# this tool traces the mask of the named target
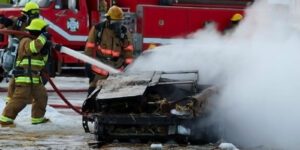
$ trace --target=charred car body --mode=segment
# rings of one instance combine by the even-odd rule
[[[212,86],[198,84],[198,71],[166,72],[157,72],[144,72],[132,74],[133,73],[111,74],[108,79],[100,82],[97,89],[92,93],[84,103],[82,108],[83,116],[83,127],[85,131],[95,134],[96,141],[109,142],[115,139],[121,140],[136,139],[143,141],[162,141],[171,139],[179,142],[182,141],[211,142],[217,140],[217,134],[212,130],[207,130],[216,127],[215,125],[200,125],[202,121],[206,119],[210,113],[209,101],[211,96],[216,93],[216,88]],[[89,129],[89,122],[94,123],[94,129],[92,133]]]

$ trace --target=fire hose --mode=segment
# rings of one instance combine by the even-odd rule
[[[56,86],[53,81],[49,76],[48,74],[44,73],[43,72],[43,77],[44,77],[48,80],[50,84],[53,88],[55,91],[59,96],[67,105],[68,106],[77,113],[81,115],[82,113],[79,109],[72,105],[60,91]],[[0,29],[0,33],[5,34],[9,34],[20,35],[29,37],[33,37],[31,35],[25,32],[18,31],[12,30]]]
[[[0,29],[0,33],[2,34],[13,35],[18,35],[22,36],[33,37],[33,36],[26,32],[19,31],[15,30],[4,29]]]
[[[43,73],[42,75],[48,80],[50,84],[58,95],[67,105],[68,106],[73,110],[79,114],[82,115],[82,112],[71,104],[66,98],[60,91],[56,86],[53,81],[49,76],[47,73]]]
[[[78,59],[87,63],[95,65],[95,66],[103,69],[106,70],[111,73],[120,73],[120,71],[105,64],[95,59],[91,58],[88,56],[80,53],[67,47],[61,46],[60,52],[74,57]],[[48,79],[49,82],[53,88],[62,100],[72,109],[79,114],[82,114],[82,112],[75,107],[69,102],[55,85],[53,81],[51,80],[49,76],[44,74],[45,78]],[[0,29],[0,33],[4,34],[15,35],[20,35],[29,37],[34,38],[33,36],[28,33],[20,31],[3,29]],[[55,44],[57,43],[52,43]]]

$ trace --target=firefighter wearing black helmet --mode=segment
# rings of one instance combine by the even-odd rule
[[[96,25],[92,27],[89,33],[85,49],[85,54],[89,56],[93,57],[102,62],[116,69],[123,70],[128,64],[132,63],[133,59],[133,46],[131,42],[129,33],[124,25],[122,25],[123,17],[124,13],[123,13],[122,9],[116,6],[112,6],[105,15],[107,19],[103,22]],[[87,65],[86,68],[87,74],[90,79],[90,85],[88,93],[90,94],[96,87],[97,81],[107,78],[109,74],[106,70],[93,66]]]
[[[12,99],[6,105],[0,118],[0,124],[3,126],[9,126],[13,125],[14,120],[18,114],[27,104],[32,103],[32,109],[31,120],[32,124],[37,124],[44,123],[50,120],[44,117],[46,111],[47,99],[48,101],[46,90],[42,82],[41,77],[41,72],[45,67],[46,61],[50,47],[51,47],[51,42],[47,38],[48,33],[46,32],[47,24],[44,20],[36,18],[32,20],[29,26],[25,27],[34,38],[25,37],[21,39],[18,49],[18,55],[16,64],[16,68],[14,71],[14,79],[16,86],[13,95]]]

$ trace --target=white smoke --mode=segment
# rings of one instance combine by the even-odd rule
[[[130,67],[130,71],[153,70],[199,70],[201,83],[218,85],[220,88],[219,104],[217,112],[221,114],[220,119],[223,119],[225,130],[224,136],[225,140],[229,141],[242,146],[249,147],[262,145],[273,148],[292,149],[297,149],[300,135],[300,96],[298,91],[300,88],[300,59],[300,31],[296,28],[295,21],[291,15],[290,6],[286,4],[270,4],[269,1],[262,0],[254,3],[246,12],[246,17],[236,29],[234,33],[226,35],[221,35],[210,26],[205,30],[198,31],[188,39],[174,42],[173,44],[159,47],[146,53],[142,56]]]

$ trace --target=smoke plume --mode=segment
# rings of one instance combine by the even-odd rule
[[[191,35],[189,39],[176,40],[172,44],[158,47],[145,53],[130,67],[129,71],[156,70],[172,71],[177,70],[199,70],[200,80],[200,84],[213,84],[220,87],[220,93],[218,97],[218,106],[216,110],[217,115],[224,125],[224,140],[234,143],[243,147],[253,147],[262,145],[267,147],[287,149],[297,149],[300,135],[300,97],[299,93],[300,85],[300,69],[298,65],[300,64],[300,30],[297,29],[290,11],[291,6],[282,4],[270,3],[265,0],[261,0],[256,2],[246,10],[246,14],[245,18],[236,29],[233,33],[222,35],[216,31],[213,25],[207,26],[204,30],[200,30]]]

